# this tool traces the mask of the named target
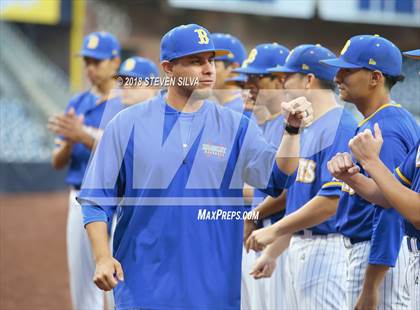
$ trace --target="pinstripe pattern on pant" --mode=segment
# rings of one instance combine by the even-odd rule
[[[243,248],[242,257],[242,263],[241,286],[241,310],[248,310],[252,309],[251,301],[252,301],[255,281],[249,273],[252,267],[252,265],[255,260],[255,251],[246,252],[245,248]]]
[[[407,266],[406,276],[409,295],[410,300],[409,307],[410,310],[420,310],[420,251],[416,252],[409,252],[409,262]]]
[[[341,235],[332,234],[327,236],[293,236],[289,248],[289,255],[287,259],[288,279],[286,290],[288,309],[341,309],[345,308],[345,281],[346,277],[345,270],[344,248]]]
[[[379,299],[378,310],[399,310],[408,309],[408,292],[406,283],[406,279],[404,275],[408,261],[408,248],[405,240],[403,240],[401,248],[395,268],[390,268],[385,277],[383,282],[379,288]],[[346,254],[347,278],[347,308],[353,310],[356,304],[362,289],[365,274],[368,263],[368,259],[370,251],[370,241],[351,244],[347,238],[344,238],[345,242]]]
[[[274,309],[279,310],[286,309],[285,294],[286,277],[285,276],[285,265],[288,254],[288,250],[285,250],[277,259],[276,267],[271,277],[269,278],[255,280],[249,273],[254,263],[260,255],[251,250],[248,254],[243,248],[242,264],[241,295],[241,310],[245,310],[249,309],[268,310]],[[267,227],[271,225],[271,221],[264,221],[264,226]]]

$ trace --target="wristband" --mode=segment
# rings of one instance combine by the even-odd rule
[[[296,135],[300,133],[301,129],[300,127],[295,127],[290,125],[286,123],[285,124],[285,131],[290,134],[292,135]]]

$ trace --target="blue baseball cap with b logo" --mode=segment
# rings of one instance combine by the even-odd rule
[[[84,57],[88,57],[101,60],[109,59],[120,56],[120,45],[118,41],[114,35],[108,32],[94,32],[87,35],[84,39],[82,48],[79,55]]]
[[[196,24],[180,25],[172,29],[163,36],[160,47],[160,61],[171,61],[175,59],[200,53],[207,52],[214,52],[216,57],[226,55],[230,52],[227,50],[221,50],[216,48],[209,32],[206,28]]]
[[[121,65],[120,69],[118,73],[119,76],[125,76],[141,78],[151,78],[159,76],[159,72],[157,67],[155,63],[147,58],[139,57],[131,57],[124,61]]]
[[[278,66],[283,65],[289,53],[289,49],[277,43],[267,43],[258,45],[250,52],[247,59],[243,62],[242,67],[234,70],[234,72],[246,74],[254,74],[263,75],[270,74],[269,69]]]
[[[216,49],[221,49],[230,51],[225,55],[214,58],[217,60],[227,61],[233,63],[239,63],[241,66],[246,57],[246,51],[244,46],[241,41],[237,38],[229,34],[219,33],[212,33],[211,36],[213,40]]]
[[[279,66],[268,70],[269,72],[276,73],[300,73],[307,74],[311,73],[315,75],[316,78],[329,81],[333,81],[338,69],[334,67],[327,66],[320,63],[320,60],[331,59],[335,59],[336,55],[332,51],[318,44],[317,45],[309,44],[304,44],[296,47],[290,52],[283,66]]]
[[[338,68],[352,69],[363,68],[370,70],[378,70],[387,75],[396,77],[401,75],[402,65],[402,57],[401,52],[398,47],[388,40],[378,35],[358,35],[349,39],[342,50],[339,58],[323,60],[320,62]]]

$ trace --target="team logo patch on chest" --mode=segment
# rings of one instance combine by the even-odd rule
[[[221,145],[214,145],[206,143],[202,144],[202,150],[204,154],[208,157],[211,157],[224,158],[226,155],[227,148]]]

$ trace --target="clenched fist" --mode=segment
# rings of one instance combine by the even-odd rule
[[[124,276],[122,267],[120,263],[115,259],[111,257],[105,257],[98,260],[96,264],[96,268],[93,280],[97,287],[105,291],[109,291],[113,289],[118,283],[118,281],[124,281]]]
[[[380,152],[383,142],[382,134],[378,124],[376,123],[374,126],[374,131],[375,135],[374,136],[369,128],[360,133],[349,141],[349,146],[353,154],[359,163],[364,166],[370,162],[378,161]]]
[[[329,171],[336,179],[341,180],[345,182],[353,176],[359,173],[360,169],[357,165],[353,163],[350,153],[337,153],[329,162],[328,160],[327,166]]]
[[[282,103],[282,112],[285,117],[286,121],[289,125],[293,127],[297,127],[301,128],[309,126],[312,122],[314,117],[313,112],[312,103],[308,101],[305,97],[299,97],[291,101]]]

